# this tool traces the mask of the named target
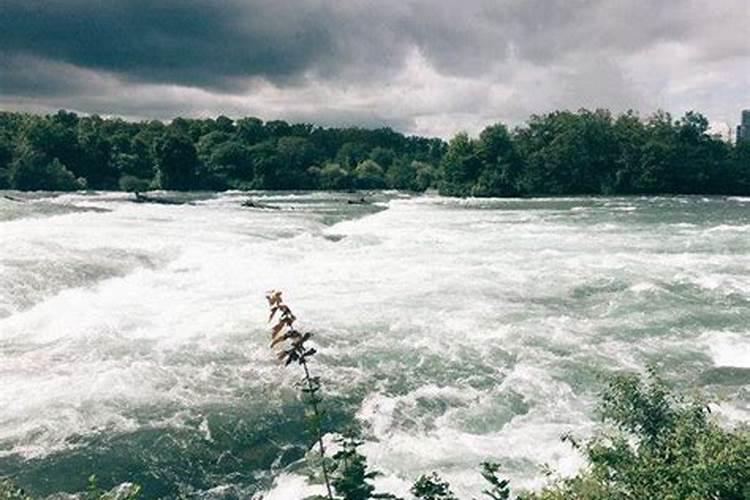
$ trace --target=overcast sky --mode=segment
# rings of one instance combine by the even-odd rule
[[[635,109],[645,116],[659,107],[679,115],[691,108],[705,113],[712,122],[737,123],[741,109],[750,107],[750,0],[487,0],[0,0],[0,109],[52,112],[62,107],[85,113],[141,118],[171,119],[176,116],[255,116],[330,125],[391,126],[403,132],[446,137],[461,129],[474,133],[491,122],[502,121],[515,126],[532,114],[561,109],[607,107],[615,111]]]

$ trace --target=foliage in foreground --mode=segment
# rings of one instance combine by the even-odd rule
[[[652,369],[644,380],[635,375],[617,375],[602,394],[599,412],[610,429],[581,444],[571,441],[586,457],[588,464],[585,470],[573,478],[559,481],[541,492],[521,497],[530,500],[558,500],[576,498],[595,500],[606,499],[710,499],[737,500],[750,498],[750,432],[746,426],[731,431],[721,427],[711,416],[709,407],[699,398],[687,399],[673,395]]]
[[[561,437],[584,455],[587,465],[575,477],[555,480],[552,484],[538,492],[524,492],[512,497],[509,482],[501,476],[498,462],[481,463],[481,474],[486,484],[483,497],[493,500],[554,500],[574,499],[587,500],[696,499],[735,500],[750,499],[750,431],[746,426],[728,430],[717,423],[705,401],[699,398],[685,398],[672,393],[653,368],[649,368],[645,377],[634,374],[615,374],[600,395],[598,411],[603,423],[602,430],[592,438],[581,442],[569,435]],[[332,481],[327,490],[329,499],[360,500],[371,498],[397,498],[391,495],[375,493],[371,480],[379,474],[369,469],[365,458],[356,450],[362,442],[347,434],[339,442],[342,449],[332,456]],[[291,341],[278,355],[287,365],[298,361],[309,379],[305,352],[315,352],[313,348],[300,347],[311,335],[296,332],[292,326],[295,318],[281,299],[281,292],[271,292],[268,297],[273,316],[280,311],[282,319],[272,330],[273,345]],[[435,472],[418,478],[410,490],[413,497],[423,500],[458,500],[448,483]],[[321,464],[326,464],[325,450],[320,440]],[[319,440],[322,432],[317,418],[316,436]],[[320,390],[320,381],[316,378],[315,395]]]
[[[422,476],[415,482],[410,491],[417,498],[425,500],[459,500],[450,489],[450,485],[440,477],[436,472]]]
[[[313,337],[310,332],[303,333],[297,330],[294,325],[296,318],[289,307],[284,303],[281,291],[270,291],[266,297],[270,309],[269,322],[278,317],[277,321],[271,329],[271,348],[277,350],[277,359],[286,366],[296,363],[303,368],[304,376],[300,383],[300,390],[306,397],[306,403],[310,409],[309,421],[318,445],[320,456],[320,467],[328,498],[333,499],[330,477],[323,440],[322,415],[320,408],[321,399],[319,395],[320,387],[320,379],[311,375],[307,361],[316,354],[315,348],[307,347],[307,342]],[[365,477],[361,480],[364,484]]]
[[[27,495],[25,491],[21,488],[16,485],[8,479],[0,479],[0,500],[31,500],[31,497]]]
[[[584,455],[588,464],[577,476],[560,480],[538,492],[522,493],[515,498],[519,500],[630,500],[651,499],[740,500],[750,498],[750,433],[746,427],[730,430],[721,427],[711,416],[709,407],[699,398],[687,399],[673,395],[653,370],[649,369],[645,379],[633,374],[617,374],[601,395],[599,410],[606,429],[582,444],[569,436],[563,437]],[[411,491],[416,497],[425,500],[455,500],[447,485],[434,475],[421,478]],[[511,498],[507,482],[498,476],[499,467],[495,464],[484,463],[482,474],[492,487],[482,493],[493,500],[507,500]]]
[[[357,449],[364,442],[358,439],[355,432],[348,432],[337,440],[341,449],[333,455],[334,465],[334,471],[332,484],[336,493],[346,500],[390,499],[398,498],[390,494],[376,492],[371,480],[378,476],[378,472],[369,469],[365,457],[359,453]]]
[[[108,491],[98,487],[96,476],[90,476],[87,491],[75,494],[66,494],[54,495],[50,498],[64,498],[68,500],[137,500],[141,498],[141,490],[140,486],[130,483],[124,483]],[[9,479],[0,479],[0,500],[35,500],[31,496]]]

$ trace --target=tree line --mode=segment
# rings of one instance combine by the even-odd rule
[[[158,121],[131,122],[77,114],[63,110],[47,116],[0,111],[0,189],[37,190],[78,190],[83,189],[141,191],[152,189],[185,190],[270,189],[318,190],[380,189],[387,188],[418,191],[436,187],[441,194],[457,196],[513,196],[602,194],[750,194],[750,141],[733,145],[710,135],[707,118],[692,111],[677,119],[662,111],[644,119],[633,112],[615,115],[606,110],[559,111],[531,117],[524,125],[511,129],[500,123],[486,127],[476,139],[460,132],[448,142],[439,139],[405,135],[389,129],[325,128],[303,123],[291,124],[281,120],[265,121],[252,117],[233,120],[222,115],[214,119],[177,118],[168,124]]]

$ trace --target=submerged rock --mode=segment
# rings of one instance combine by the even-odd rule
[[[281,207],[273,205],[264,204],[264,203],[257,202],[251,199],[243,201],[242,205],[243,207],[252,208],[262,209],[275,210],[281,210]]]
[[[133,201],[137,203],[149,203],[171,205],[178,205],[187,204],[187,201],[182,201],[165,198],[153,197],[144,195],[139,193],[135,193],[135,198]]]
[[[347,200],[347,204],[354,205],[368,205],[371,203],[368,201],[363,197],[362,197],[356,200],[350,200],[352,199]]]
[[[27,201],[26,200],[7,195],[3,195],[3,198],[10,201],[18,203],[24,203]]]

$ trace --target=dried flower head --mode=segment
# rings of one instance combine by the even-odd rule
[[[313,356],[317,351],[313,348],[309,348],[304,344],[313,336],[309,332],[301,333],[293,326],[296,318],[289,307],[284,304],[281,291],[272,290],[266,294],[270,309],[269,322],[279,317],[271,329],[271,347],[277,351],[277,359],[287,365],[296,362],[303,365],[308,357]]]
[[[309,348],[304,344],[313,336],[309,332],[301,333],[293,326],[296,318],[289,307],[283,302],[282,291],[273,290],[266,293],[266,298],[270,307],[269,324],[277,318],[276,322],[271,328],[271,346],[277,353],[277,359],[286,366],[296,362],[304,369],[304,377],[301,381],[301,392],[306,395],[306,401],[312,410],[311,426],[316,436],[321,460],[320,465],[326,489],[328,500],[334,500],[326,462],[326,454],[323,441],[322,420],[323,413],[318,406],[321,400],[318,394],[320,390],[320,379],[311,375],[306,360],[317,352],[314,348]]]

